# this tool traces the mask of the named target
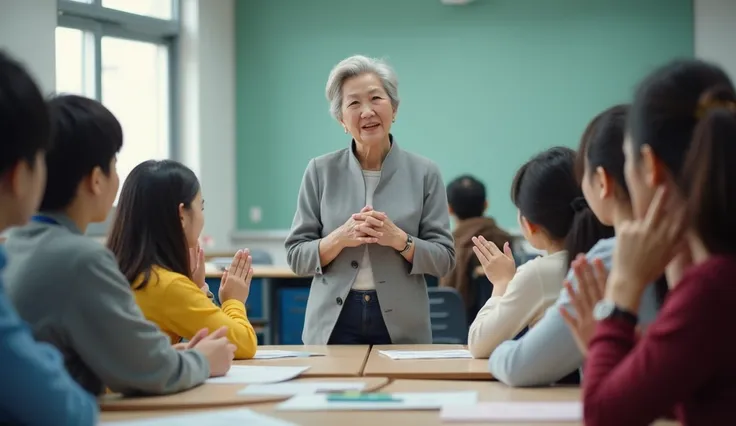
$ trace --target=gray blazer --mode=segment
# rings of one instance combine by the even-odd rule
[[[384,161],[380,180],[373,197],[373,208],[384,212],[400,229],[414,237],[415,249],[413,264],[393,249],[375,244],[368,245],[376,288],[388,331],[394,344],[428,344],[432,342],[429,311],[429,303],[424,273],[440,277],[449,273],[455,266],[454,241],[450,230],[447,199],[444,185],[437,165],[430,160],[402,150],[394,141],[391,149]],[[345,300],[357,275],[359,263],[363,257],[364,246],[344,249],[328,266],[320,267],[319,240],[345,223],[353,213],[359,212],[365,205],[365,183],[360,164],[350,147],[312,159],[307,166],[300,188],[296,211],[290,233],[286,240],[287,260],[292,270],[298,275],[313,276],[307,305],[304,329],[302,337],[304,344],[327,344]]]
[[[106,388],[126,394],[169,394],[191,388],[204,382],[209,375],[209,364],[203,354],[195,350],[177,351],[156,325],[146,320],[139,308],[125,276],[121,273],[114,255],[100,243],[82,234],[70,217],[58,214],[46,214],[59,224],[33,222],[11,232],[4,247],[12,260],[5,272],[7,295],[23,319],[28,322],[36,339],[55,345],[64,356],[66,368],[74,379],[89,392],[96,395],[104,393]]]

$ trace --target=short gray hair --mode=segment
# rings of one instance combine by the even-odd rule
[[[342,88],[343,84],[346,79],[368,73],[374,74],[381,80],[383,87],[390,99],[394,110],[398,108],[400,101],[398,94],[398,81],[397,76],[393,68],[383,59],[372,58],[361,55],[354,55],[343,60],[336,65],[330,72],[326,86],[326,97],[330,104],[330,112],[332,116],[338,120],[342,120]]]

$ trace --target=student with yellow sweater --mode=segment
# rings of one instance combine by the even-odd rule
[[[137,165],[129,175],[123,186],[108,244],[135,293],[136,301],[147,318],[158,325],[174,344],[184,339],[191,339],[203,327],[213,331],[225,326],[228,330],[227,337],[236,346],[235,359],[248,359],[255,355],[257,344],[256,334],[247,317],[245,302],[248,297],[252,275],[251,260],[247,250],[236,253],[228,271],[223,275],[219,292],[221,309],[210,299],[205,281],[204,255],[197,242],[204,225],[203,200],[198,179],[190,169],[178,162],[169,160],[160,161],[150,160]]]

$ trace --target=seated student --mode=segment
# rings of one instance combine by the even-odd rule
[[[474,271],[480,264],[473,252],[472,236],[481,236],[500,247],[511,240],[511,236],[497,225],[495,219],[483,215],[488,207],[488,203],[484,184],[470,175],[464,175],[455,179],[447,185],[447,193],[450,217],[454,220],[455,228],[453,232],[456,254],[456,266],[451,273],[440,279],[439,286],[455,288],[463,298],[467,309],[469,325],[476,316],[479,306],[485,301],[476,301],[477,292],[473,290],[471,280]]]
[[[102,394],[107,387],[114,392],[158,394],[174,393],[201,384],[207,377],[225,374],[231,365],[233,349],[224,337],[212,336],[197,343],[193,350],[176,350],[156,327],[143,317],[125,278],[119,270],[114,257],[101,243],[83,235],[89,223],[104,221],[118,190],[116,155],[122,145],[122,129],[114,116],[97,101],[69,94],[51,99],[48,104],[53,119],[54,145],[46,154],[48,177],[39,213],[29,225],[12,230],[5,245],[13,260],[6,272],[9,296],[23,318],[30,323],[36,338],[56,345],[63,354],[68,371],[89,393]]]
[[[108,243],[135,294],[136,301],[147,318],[157,324],[169,337],[172,343],[191,338],[203,327],[213,331],[224,326],[228,327],[227,337],[236,346],[235,357],[239,359],[253,358],[257,348],[257,336],[247,317],[245,303],[248,296],[253,271],[251,267],[252,260],[247,251],[239,251],[234,258],[231,266],[223,276],[219,292],[222,308],[218,307],[202,292],[205,287],[204,255],[198,247],[198,240],[204,225],[204,203],[198,179],[190,169],[178,162],[169,160],[159,161],[152,160],[141,163],[133,169],[124,183]]]
[[[510,386],[544,386],[563,381],[578,381],[578,372],[583,362],[583,357],[560,311],[571,307],[567,290],[562,289],[554,305],[548,308],[541,320],[521,338],[504,342],[497,347],[489,358],[489,369],[494,378]],[[593,119],[582,136],[576,159],[576,167],[584,196],[590,210],[603,224],[612,225],[616,233],[631,208],[624,175],[623,143],[627,106],[615,106],[604,111]],[[656,285],[649,285],[645,291],[639,311],[643,324],[651,323],[658,309]],[[600,258],[606,265],[610,266],[615,237],[600,240],[587,253],[588,258]],[[567,277],[573,287],[577,286],[573,271],[569,271]],[[570,250],[569,255],[573,258],[582,252]]]
[[[37,343],[6,297],[1,275],[6,262],[3,248],[0,244],[0,378],[0,424],[19,424],[33,426],[57,425],[62,426],[92,426],[97,424],[98,410],[96,400],[81,388],[64,370],[63,359],[56,349],[45,343]],[[9,227],[24,224],[36,209],[43,193],[45,174],[44,152],[50,145],[50,119],[42,95],[30,76],[21,65],[0,50],[0,133],[3,139],[0,145],[0,233]]]
[[[580,186],[575,176],[575,152],[568,148],[556,147],[536,155],[519,169],[512,183],[511,197],[518,210],[519,224],[525,238],[534,248],[548,253],[521,265],[517,271],[508,242],[501,251],[497,245],[481,236],[473,237],[474,250],[489,281],[493,283],[492,295],[480,311],[469,329],[468,347],[474,358],[488,358],[497,346],[504,341],[512,339],[526,327],[532,327],[559,295],[569,265],[568,249],[575,251],[586,251],[598,240],[612,235],[612,230],[602,225],[586,208]]]
[[[603,299],[595,307],[593,314],[598,323],[588,349],[583,394],[585,425],[648,425],[674,410],[675,418],[684,425],[734,425],[736,398],[736,347],[728,337],[736,324],[733,313],[736,302],[736,221],[736,169],[732,166],[736,153],[736,89],[725,72],[716,66],[695,60],[673,62],[655,71],[643,81],[636,92],[625,145],[626,175],[632,194],[633,213],[617,237],[615,252]],[[642,292],[648,281],[665,271],[673,286],[657,318],[639,339],[635,335]],[[692,261],[683,272],[683,257]]]

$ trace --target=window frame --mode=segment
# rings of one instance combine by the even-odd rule
[[[94,40],[93,71],[95,100],[102,100],[102,38],[106,36],[135,41],[146,42],[165,46],[168,51],[168,87],[169,139],[168,144],[169,158],[179,160],[182,151],[179,142],[179,114],[178,95],[179,75],[178,71],[181,24],[180,18],[181,0],[172,0],[172,19],[169,20],[140,15],[103,7],[101,0],[92,0],[90,4],[71,0],[57,0],[58,18],[56,26],[80,30],[91,34]]]

